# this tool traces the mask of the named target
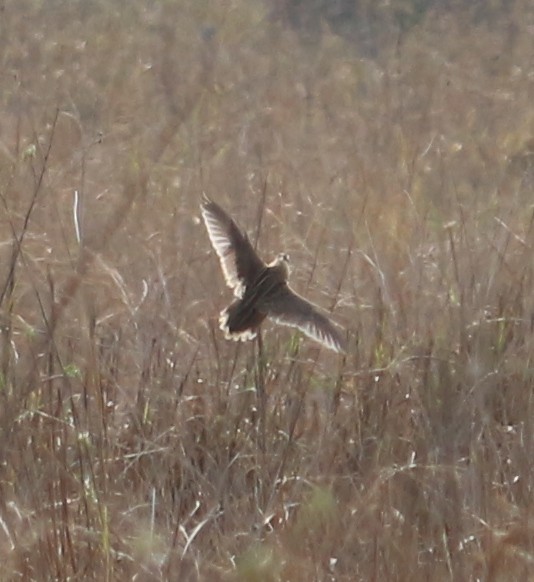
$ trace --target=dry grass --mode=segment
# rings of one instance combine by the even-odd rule
[[[529,1],[510,2],[506,18],[474,23],[459,12],[431,11],[397,43],[393,38],[375,59],[360,59],[356,46],[324,30],[320,44],[300,43],[294,32],[268,19],[261,3],[133,2],[6,0],[0,20],[0,351],[0,580],[211,580],[237,581],[534,580],[533,462],[534,185],[532,39],[534,16]],[[216,317],[229,298],[198,213],[202,190],[232,211],[268,255],[286,249],[297,265],[292,278],[295,288],[331,310],[348,331],[350,348],[346,358],[327,353],[289,329],[265,327],[265,361],[258,362],[254,344],[237,346],[223,340]],[[256,389],[260,380],[268,395],[264,435],[259,434]]]

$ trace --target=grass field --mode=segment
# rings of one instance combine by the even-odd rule
[[[505,11],[489,19],[474,18],[463,6],[431,9],[402,35],[384,34],[378,53],[361,55],[359,45],[331,32],[324,22],[318,38],[305,38],[258,0],[143,2],[5,0],[0,17],[0,580],[197,581],[534,581],[534,261],[534,75],[532,54],[534,8],[528,0],[510,1]],[[347,332],[349,348],[345,357],[327,351],[289,328],[264,325],[262,360],[254,343],[228,343],[218,328],[218,313],[231,299],[200,218],[199,203],[203,191],[230,211],[268,259],[283,250],[292,255],[292,287],[327,310]],[[268,395],[263,420],[257,392],[260,388]]]

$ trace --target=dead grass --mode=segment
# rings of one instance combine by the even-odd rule
[[[454,11],[433,12],[375,59],[360,59],[355,46],[325,31],[320,45],[300,44],[294,32],[266,19],[265,5],[249,2],[127,3],[8,0],[1,11],[0,51],[3,76],[0,106],[0,572],[1,580],[175,580],[296,581],[307,580],[534,580],[534,525],[530,514],[534,481],[533,250],[534,116],[531,50],[533,14],[528,2],[511,2],[506,21],[469,23]],[[255,346],[226,343],[217,327],[218,312],[230,299],[198,215],[202,190],[230,209],[253,236],[261,220],[259,247],[267,254],[287,249],[295,263],[293,286],[331,310],[348,331],[351,348],[344,359],[326,352],[287,329],[265,328],[265,361],[257,362]],[[268,394],[264,435],[259,434],[256,389],[260,380]]]

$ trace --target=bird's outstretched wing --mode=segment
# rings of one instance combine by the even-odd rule
[[[204,193],[201,209],[202,215],[212,244],[219,258],[227,285],[232,288],[236,297],[242,297],[246,287],[251,284],[265,267],[264,263],[258,256],[245,233],[243,233],[229,215],[217,204],[211,200]]]
[[[327,317],[320,312],[318,307],[304,299],[287,286],[283,285],[274,293],[265,299],[258,307],[277,323],[298,328],[306,335],[337,352],[344,352],[346,348],[346,342],[334,325]]]

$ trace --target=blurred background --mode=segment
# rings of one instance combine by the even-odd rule
[[[528,0],[234,0],[215,3],[202,0],[5,0],[0,3],[0,574],[1,580],[526,580],[534,576],[533,471],[533,355],[534,5]],[[199,214],[202,191],[222,205],[249,234],[266,260],[283,250],[292,256],[294,289],[325,308],[346,331],[350,349],[344,357],[328,352],[291,329],[264,325],[264,352],[259,359],[255,343],[227,343],[218,327],[218,313],[231,300]],[[266,391],[265,409],[257,397]]]

